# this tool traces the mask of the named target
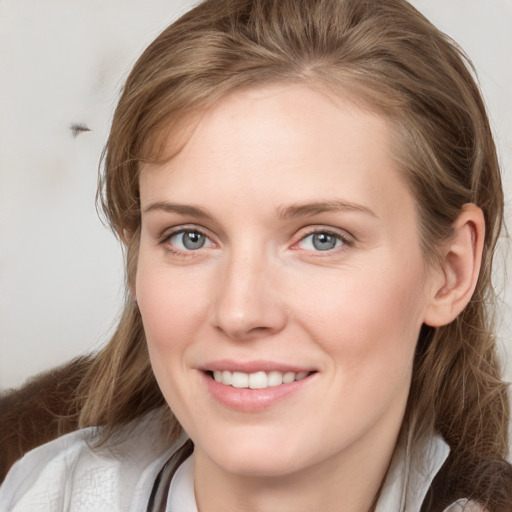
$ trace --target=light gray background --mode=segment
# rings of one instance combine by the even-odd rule
[[[195,3],[187,0],[0,0],[0,389],[19,385],[30,375],[56,365],[82,353],[96,349],[108,340],[122,303],[123,277],[121,253],[113,236],[98,220],[94,204],[98,159],[107,136],[109,122],[123,80],[141,50],[173,19]],[[508,225],[512,226],[511,212],[512,184],[512,0],[413,0],[414,4],[464,48],[474,61],[491,115],[505,174]],[[512,282],[500,273],[496,283],[501,291],[503,320],[499,329],[508,379],[512,379]],[[73,137],[70,128],[73,123],[83,123],[92,130]],[[512,270],[512,251],[501,251],[500,261]]]

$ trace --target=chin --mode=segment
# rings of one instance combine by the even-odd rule
[[[216,463],[225,471],[234,475],[250,477],[273,478],[286,476],[300,469],[297,464],[297,461],[290,460],[283,457],[267,457],[261,454],[260,449],[260,456],[235,454],[230,457],[224,457]]]
[[[265,438],[253,439],[246,438],[242,440],[229,437],[223,441],[204,447],[204,451],[213,462],[227,472],[241,476],[272,477],[284,476],[304,468],[307,464],[307,458],[302,447],[304,443],[283,442],[281,439],[271,438],[268,442]]]

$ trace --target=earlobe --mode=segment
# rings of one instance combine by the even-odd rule
[[[485,233],[485,223],[482,210],[474,204],[465,204],[453,227],[453,233],[449,240],[442,248],[441,272],[433,288],[433,293],[425,314],[424,323],[433,327],[438,327],[449,323],[454,320],[465,307],[472,297],[478,279],[481,263],[484,237]]]

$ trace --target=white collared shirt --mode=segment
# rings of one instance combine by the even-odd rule
[[[130,429],[128,437],[114,446],[92,449],[91,445],[97,438],[97,429],[89,428],[70,433],[31,451],[14,465],[0,488],[0,512],[99,512],[145,512],[153,485],[159,471],[175,450],[183,443],[182,439],[169,448],[159,413],[151,413]],[[448,456],[449,448],[440,436],[432,436],[419,447],[415,447],[415,457],[411,458],[404,447],[398,447],[389,470],[375,512],[418,512],[431,482]],[[165,512],[198,512],[194,494],[194,458],[193,453],[178,469],[172,479]],[[464,512],[482,512],[481,507],[459,500],[444,512],[459,512],[465,504]]]

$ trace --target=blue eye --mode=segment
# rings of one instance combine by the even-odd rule
[[[298,243],[302,249],[317,251],[327,251],[335,249],[343,245],[345,242],[341,236],[333,233],[325,232],[317,232],[306,236]]]
[[[179,232],[175,233],[168,238],[169,243],[179,250],[188,251],[193,251],[209,246],[211,243],[207,237],[203,234],[197,231],[193,230],[184,230]]]

